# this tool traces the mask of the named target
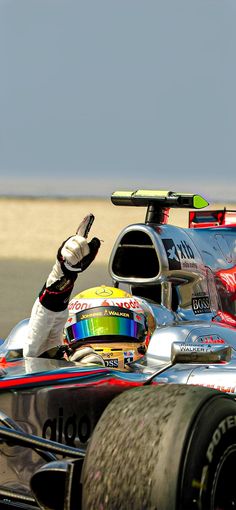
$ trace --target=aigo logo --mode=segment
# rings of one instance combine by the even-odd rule
[[[58,411],[58,415],[52,418],[48,418],[43,425],[42,432],[42,436],[43,438],[58,442],[63,444],[64,443],[70,446],[76,446],[75,442],[77,437],[81,443],[86,443],[91,435],[91,424],[89,419],[87,415],[83,415],[79,418],[75,413],[64,418],[64,411],[61,406]]]

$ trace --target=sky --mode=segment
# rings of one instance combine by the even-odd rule
[[[236,169],[236,68],[235,64],[236,44],[236,0],[0,0],[0,194],[87,196],[105,196],[117,189],[169,189],[173,191],[199,192],[211,200],[235,199]]]

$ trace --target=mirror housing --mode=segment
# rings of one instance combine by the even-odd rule
[[[229,362],[231,358],[232,354],[232,350],[230,346],[226,345],[216,345],[212,346],[211,344],[191,343],[177,342],[173,342],[171,348],[171,360],[172,364],[181,363],[207,363],[212,364],[224,362]]]

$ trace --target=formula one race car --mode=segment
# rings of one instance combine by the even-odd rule
[[[152,510],[229,510],[236,507],[236,490],[234,482],[234,470],[236,466],[236,287],[236,211],[200,211],[207,203],[201,196],[163,191],[140,190],[135,192],[114,192],[111,199],[115,205],[147,207],[145,223],[128,226],[120,233],[112,251],[109,266],[112,284],[148,301],[155,316],[156,326],[144,355],[128,363],[123,370],[93,365],[86,367],[69,361],[38,358],[21,358],[21,351],[26,321],[17,326],[1,346],[0,438],[1,442],[0,508],[72,510],[81,508],[85,510]],[[189,229],[180,228],[167,223],[168,211],[170,207],[191,209]]]

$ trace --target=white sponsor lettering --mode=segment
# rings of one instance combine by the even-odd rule
[[[202,352],[209,352],[204,346],[200,346],[192,345],[194,346],[186,345],[181,345],[180,347],[180,351],[183,352],[191,352],[195,353]]]
[[[69,303],[68,308],[70,312],[76,311],[76,312],[87,309],[92,308],[96,306],[104,306],[104,300],[95,299],[91,301],[77,300],[73,300]],[[121,308],[125,308],[142,312],[142,310],[139,302],[135,299],[117,300],[118,301],[111,299],[107,299],[106,302],[106,306],[110,305],[111,306],[117,306]]]
[[[77,301],[71,301],[68,307],[69,311],[77,310],[76,311],[84,310],[90,307],[89,303]]]
[[[215,448],[219,443],[221,439],[221,438],[227,431],[228,430],[234,427],[236,427],[236,416],[234,415],[230,415],[220,422],[217,428],[214,432],[210,443],[208,447],[206,455],[209,462],[212,462]]]
[[[176,250],[174,245],[173,247],[167,250],[169,260],[174,260],[179,261],[179,259],[176,253]]]

